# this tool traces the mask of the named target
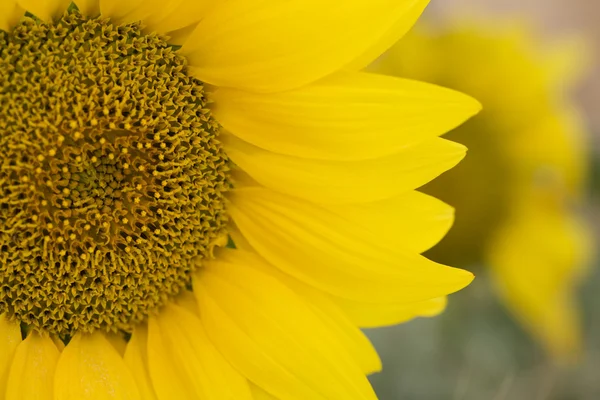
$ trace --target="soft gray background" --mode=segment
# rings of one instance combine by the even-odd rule
[[[583,36],[589,42],[591,63],[589,76],[581,86],[580,91],[580,98],[583,106],[595,131],[600,133],[600,112],[598,112],[600,100],[600,0],[431,0],[431,4],[426,12],[426,18],[443,20],[456,15],[469,14],[479,16],[505,17],[526,19],[537,25],[542,33],[550,39],[573,34]]]

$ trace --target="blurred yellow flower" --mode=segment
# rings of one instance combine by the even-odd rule
[[[414,190],[460,162],[466,147],[438,137],[479,111],[481,104],[465,94],[429,84],[360,72],[408,30],[423,10],[428,0],[241,0],[217,1],[181,0],[30,0],[0,0],[0,399],[247,400],[255,399],[368,400],[376,397],[365,375],[381,369],[379,357],[359,327],[392,324],[420,315],[434,315],[444,309],[442,297],[471,283],[472,273],[434,263],[419,254],[439,241],[453,221],[450,206]]]
[[[494,26],[464,22],[438,29],[418,28],[393,47],[372,69],[382,73],[427,81],[463,91],[483,102],[483,112],[445,137],[467,145],[470,153],[463,163],[440,179],[425,186],[422,191],[439,197],[456,208],[456,224],[445,239],[428,254],[432,259],[464,267],[481,263],[490,267],[502,298],[516,317],[557,358],[568,359],[576,355],[580,344],[579,319],[572,295],[589,257],[591,236],[579,219],[578,208],[581,204],[586,176],[585,136],[577,112],[564,94],[579,74],[583,59],[580,44],[570,39],[543,52],[531,33],[522,26]]]

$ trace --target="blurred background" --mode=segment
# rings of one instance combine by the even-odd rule
[[[586,112],[587,119],[597,133],[600,128],[600,114],[597,106],[600,101],[600,65],[599,61],[600,39],[600,1],[596,0],[432,0],[423,18],[435,21],[441,21],[463,17],[469,15],[479,18],[494,19],[525,19],[530,23],[536,26],[540,34],[550,41],[573,35],[580,35],[587,40],[592,51],[589,55],[591,59],[590,70],[579,85],[578,100]],[[600,142],[596,136],[596,146]]]
[[[484,265],[459,265],[476,272],[477,277],[473,284],[457,294],[450,296],[447,311],[435,318],[420,318],[397,326],[366,331],[382,357],[383,371],[372,376],[371,380],[381,400],[593,400],[600,399],[600,285],[600,270],[596,256],[588,262],[589,268],[575,293],[575,302],[581,313],[581,352],[571,360],[557,359],[517,321],[498,295],[494,277]],[[594,231],[600,222],[600,111],[600,71],[596,51],[600,49],[600,0],[433,0],[422,18],[430,27],[458,19],[482,20],[526,20],[539,34],[540,40],[549,42],[576,35],[584,38],[588,45],[585,73],[572,90],[572,102],[581,109],[588,138],[590,174],[585,187],[583,217]],[[591,238],[592,249],[597,247],[597,230]]]

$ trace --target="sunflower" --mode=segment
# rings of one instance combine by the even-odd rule
[[[358,328],[392,324],[417,316],[435,315],[445,307],[441,297],[469,284],[471,273],[437,264],[419,255],[443,237],[452,221],[452,208],[414,190],[458,163],[466,151],[463,146],[437,137],[479,111],[479,104],[466,95],[429,84],[359,72],[410,28],[428,1],[232,0],[225,2],[173,0],[79,0],[1,0],[0,17],[0,399],[374,399],[366,374],[380,370],[380,358]]]
[[[442,178],[427,185],[423,192],[438,196],[458,209],[456,224],[447,237],[427,255],[436,260],[464,267],[480,264],[489,266],[501,297],[518,320],[556,357],[563,360],[577,353],[579,345],[579,324],[573,294],[589,255],[590,234],[580,220],[579,211],[584,195],[586,168],[585,136],[575,107],[565,95],[581,68],[581,47],[577,40],[566,40],[544,51],[527,27],[499,23],[495,24],[467,23],[463,22],[438,29],[424,26],[408,35],[372,68],[378,71],[445,85],[477,97],[484,106],[483,112],[472,120],[448,134],[448,138],[467,145],[471,152],[466,161]]]

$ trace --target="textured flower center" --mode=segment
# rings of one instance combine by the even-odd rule
[[[190,276],[202,259],[210,256],[214,246],[224,244],[227,219],[223,197],[228,188],[228,161],[217,138],[218,126],[209,113],[202,83],[186,75],[186,63],[160,36],[143,34],[138,25],[115,26],[105,19],[86,19],[73,10],[51,25],[27,17],[10,32],[0,32],[0,311],[33,329],[63,335],[96,330],[129,330],[190,283]]]

